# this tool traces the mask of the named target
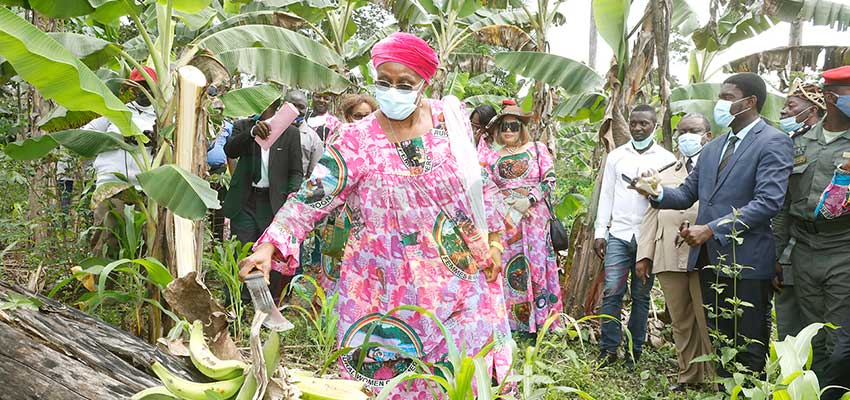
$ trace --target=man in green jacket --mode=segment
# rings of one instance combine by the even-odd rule
[[[773,220],[776,243],[777,274],[788,268],[793,272],[794,285],[783,290],[793,290],[800,304],[802,327],[816,322],[830,322],[839,326],[850,312],[850,270],[848,263],[850,256],[850,216],[843,216],[831,219],[815,212],[824,189],[831,182],[837,167],[845,164],[850,157],[850,111],[847,100],[850,95],[850,66],[824,71],[823,93],[827,109],[825,118],[804,134],[794,137],[794,164],[783,209]],[[813,361],[812,368],[819,376],[823,376],[828,368],[829,357],[832,351],[834,331],[825,330],[813,340]],[[789,264],[784,268],[779,268],[780,262]]]

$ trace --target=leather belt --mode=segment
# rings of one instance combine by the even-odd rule
[[[850,232],[850,215],[830,220],[817,220],[813,221],[800,219],[795,217],[792,217],[794,224],[802,231],[812,234],[829,234],[846,232]]]
[[[260,187],[256,187],[252,186],[252,188],[253,192],[258,193],[265,194],[269,193],[269,188],[267,187],[262,188]]]

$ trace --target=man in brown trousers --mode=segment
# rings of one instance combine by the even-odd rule
[[[678,383],[671,387],[671,391],[684,391],[690,386],[700,385],[715,374],[711,362],[691,363],[696,357],[712,353],[701,293],[699,271],[688,271],[688,259],[690,248],[679,235],[679,229],[696,220],[698,204],[694,204],[689,210],[660,210],[649,206],[641,225],[637,253],[636,275],[642,279],[647,279],[650,273],[655,274],[660,281],[672,323],[673,334],[678,357],[679,374]],[[689,114],[682,118],[676,128],[679,160],[674,166],[660,173],[661,184],[676,187],[682,183],[696,164],[702,145],[711,138],[710,123],[703,115]]]

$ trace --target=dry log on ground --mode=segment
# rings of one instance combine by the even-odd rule
[[[130,334],[73,308],[39,295],[34,295],[21,288],[0,282],[0,302],[8,302],[10,293],[32,297],[43,303],[38,310],[20,308],[0,311],[0,395],[0,400],[101,400],[124,399],[143,389],[161,384],[149,369],[150,364],[157,361],[184,378],[200,381],[206,380],[188,362],[168,354]]]

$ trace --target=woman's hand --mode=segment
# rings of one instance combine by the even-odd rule
[[[255,270],[261,271],[267,284],[271,283],[270,282],[271,259],[276,249],[272,243],[263,243],[257,247],[256,251],[251,255],[243,259],[239,264],[239,278],[244,281],[245,277]]]
[[[501,272],[502,266],[502,252],[497,248],[490,246],[489,253],[491,261],[490,266],[484,270],[485,276],[488,282],[493,282],[498,279]]]

